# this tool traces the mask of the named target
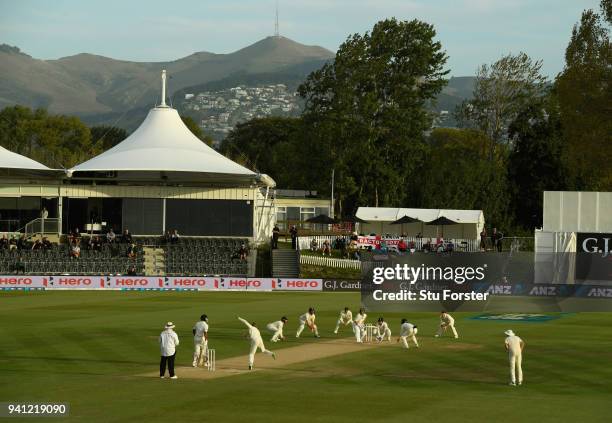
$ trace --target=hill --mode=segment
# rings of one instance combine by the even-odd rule
[[[321,47],[304,45],[283,37],[269,37],[230,54],[216,54],[202,51],[171,62],[138,62],[124,61],[85,53],[53,60],[40,60],[23,53],[17,48],[5,45],[0,46],[0,73],[4,76],[0,81],[0,107],[17,104],[33,107],[47,107],[51,113],[77,114],[82,116],[104,114],[122,113],[127,110],[150,106],[158,100],[159,71],[167,69],[172,78],[169,82],[169,87],[172,91],[225,78],[229,75],[275,72],[308,62],[329,60],[335,57],[333,53]]]

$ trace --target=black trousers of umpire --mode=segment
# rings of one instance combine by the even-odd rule
[[[160,367],[160,377],[164,377],[166,370],[166,365],[167,365],[169,372],[170,377],[175,376],[174,367],[176,353],[171,356],[161,356]]]

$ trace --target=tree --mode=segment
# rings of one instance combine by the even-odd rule
[[[511,209],[517,223],[526,229],[532,230],[542,226],[543,206],[543,190],[563,190],[567,188],[567,176],[562,158],[563,144],[560,115],[558,105],[553,97],[551,97],[527,106],[510,125],[509,132],[514,147],[509,157],[508,168],[511,202]]]
[[[0,143],[7,148],[19,154],[25,155],[50,167],[58,168],[60,167],[69,168],[80,162],[84,161],[101,152],[100,146],[92,143],[89,128],[81,122],[78,118],[59,115],[48,115],[45,109],[32,110],[21,106],[15,106],[6,108],[0,112]]]
[[[399,205],[410,195],[409,182],[414,176],[424,152],[424,134],[431,126],[431,118],[426,110],[426,103],[437,95],[447,82],[444,78],[448,72],[443,69],[447,59],[440,43],[434,40],[436,34],[433,26],[417,20],[403,21],[389,19],[376,23],[371,32],[351,35],[339,48],[335,61],[310,74],[297,91],[305,100],[304,120],[309,131],[309,142],[315,144],[311,149],[326,155],[321,157],[330,171],[335,168],[341,190],[337,190],[339,203],[347,202],[348,209],[353,209],[357,204],[386,205]]]
[[[188,116],[180,116],[183,122],[193,134],[203,142],[209,146],[212,146],[214,140],[209,135],[205,134],[202,130],[192,118]]]
[[[507,211],[509,202],[507,186],[506,164],[507,148],[503,145],[496,146],[492,162],[488,160],[491,141],[482,131],[470,129],[435,128],[428,137],[428,151],[419,182],[422,187],[422,197],[421,206],[426,208],[467,209],[482,209],[488,221],[507,228],[512,220]]]
[[[478,68],[473,93],[473,98],[464,102],[459,108],[456,113],[457,120],[464,126],[476,128],[484,132],[491,141],[488,158],[492,160],[495,145],[503,143],[508,140],[507,131],[510,124],[521,110],[528,104],[545,93],[546,79],[541,73],[542,61],[534,61],[527,55],[521,52],[517,55],[508,54],[491,65],[483,64]]]
[[[570,175],[573,189],[582,190],[612,190],[612,125],[612,49],[609,37],[609,29],[602,21],[601,16],[591,10],[584,10],[580,22],[574,26],[569,44],[566,50],[565,58],[566,62],[564,70],[560,73],[555,82],[555,91],[559,101],[565,142],[564,157]],[[610,1],[606,0],[601,3],[603,11],[609,22]]]
[[[103,125],[101,126],[94,126],[90,128],[92,142],[101,144],[101,148],[105,151],[113,147],[121,142],[129,136],[126,130],[122,128],[111,126],[107,126]]]

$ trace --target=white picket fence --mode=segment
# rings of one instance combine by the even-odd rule
[[[301,254],[300,257],[300,263],[305,264],[339,268],[347,268],[361,270],[361,263],[359,260],[341,259],[322,256],[314,256]]]

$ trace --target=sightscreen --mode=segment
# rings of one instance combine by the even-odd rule
[[[166,230],[178,229],[179,234],[194,236],[240,236],[247,237],[252,236],[253,208],[247,201],[233,200],[182,200],[166,199]]]

